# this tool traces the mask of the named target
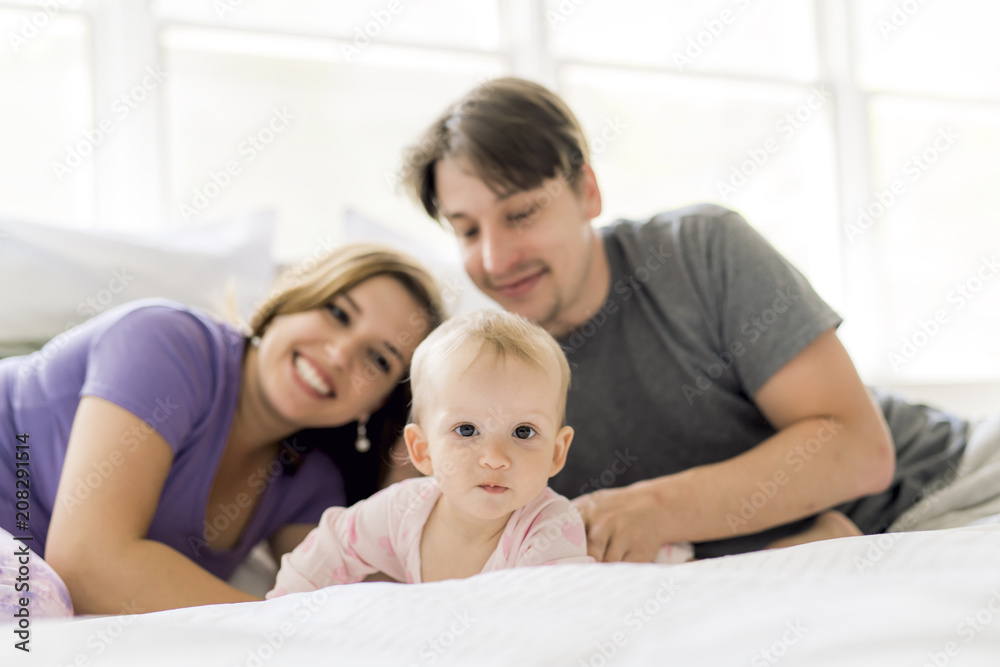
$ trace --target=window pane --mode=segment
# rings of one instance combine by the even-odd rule
[[[701,202],[714,202],[738,210],[812,280],[820,293],[836,307],[841,307],[832,144],[828,116],[831,104],[805,88],[726,82],[583,67],[568,67],[563,70],[563,92],[590,137],[592,157],[604,197],[604,223],[619,217],[645,218],[657,212]]]
[[[167,86],[166,116],[170,182],[170,218],[178,224],[197,224],[240,212],[272,207],[278,214],[277,260],[290,261],[313,253],[318,239],[340,239],[344,209],[351,208],[409,231],[431,227],[415,205],[394,190],[392,180],[401,163],[401,153],[447,104],[486,78],[503,73],[501,61],[488,56],[457,58],[422,49],[414,50],[373,45],[364,63],[342,64],[337,44],[324,40],[218,32],[210,29],[172,28],[165,33],[165,69],[171,73]]]
[[[356,0],[352,2],[331,2],[325,0],[160,0],[154,0],[153,13],[166,20],[181,21],[273,32],[291,32],[314,35],[329,35],[347,40],[349,45],[365,50],[367,43],[389,42],[494,51],[500,47],[497,0],[480,0],[473,2],[458,0]],[[352,53],[349,47],[341,56]]]
[[[93,224],[95,208],[95,162],[100,152],[100,131],[95,129],[90,63],[91,43],[90,25],[84,17],[68,13],[48,14],[37,7],[30,11],[0,10],[0,31],[5,43],[0,50],[0,124],[6,129],[0,136],[0,216],[82,227]]]
[[[862,86],[879,90],[942,93],[979,97],[1000,97],[1000,44],[996,37],[996,26],[1000,20],[1000,5],[992,0],[952,0],[942,3],[908,0],[866,0],[852,4],[859,47],[856,59]]]
[[[689,72],[694,71],[744,73],[759,77],[776,77],[804,81],[813,81],[817,73],[813,4],[796,0],[714,0],[707,2],[665,2],[661,0],[591,0],[582,4],[565,0],[545,0],[546,16],[555,55],[560,58],[591,62],[601,62],[663,67]]]
[[[983,379],[1000,377],[1000,305],[1000,232],[995,213],[1000,207],[1000,169],[995,158],[1000,151],[1000,116],[991,110],[879,97],[872,102],[872,145],[876,196],[888,203],[884,210],[870,204],[872,217],[867,230],[880,248],[888,296],[885,313],[890,338],[885,352],[887,366],[898,378],[916,380]]]

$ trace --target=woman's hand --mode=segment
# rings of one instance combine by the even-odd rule
[[[629,561],[634,562],[652,562],[663,544],[670,541],[663,536],[658,529],[662,522],[661,516],[664,510],[662,501],[649,482],[639,482],[626,487],[603,489],[577,498],[572,502],[582,515],[587,531],[588,553],[598,561],[603,562]]]

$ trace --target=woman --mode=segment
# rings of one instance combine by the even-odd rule
[[[380,246],[356,245],[340,249],[278,290],[252,317],[250,338],[192,308],[168,301],[140,301],[111,310],[78,327],[59,348],[0,362],[0,425],[5,452],[28,451],[29,466],[17,466],[11,454],[0,465],[0,527],[12,549],[26,545],[43,556],[67,586],[76,613],[119,613],[258,599],[224,582],[257,542],[268,538],[276,557],[295,547],[330,505],[347,503],[376,490],[378,465],[402,427],[407,398],[402,381],[414,348],[442,320],[438,288],[428,273],[404,255]],[[14,517],[16,477],[30,486],[30,518]],[[350,449],[361,474],[345,468],[343,478],[333,459]],[[312,447],[328,427],[345,427],[325,434],[332,459]],[[46,565],[35,557],[30,566],[37,593]],[[6,567],[0,593],[13,594]],[[361,479],[347,497],[344,480]],[[372,450],[365,431],[370,416],[374,441]],[[29,485],[17,469],[28,467]]]

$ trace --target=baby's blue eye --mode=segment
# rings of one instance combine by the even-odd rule
[[[475,426],[471,424],[462,424],[454,429],[460,436],[465,437],[471,437],[479,433],[478,432]]]
[[[513,434],[516,438],[525,440],[530,438],[538,434],[532,427],[525,425],[520,425],[514,429]]]

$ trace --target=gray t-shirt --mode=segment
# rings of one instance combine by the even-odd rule
[[[565,469],[550,481],[554,489],[570,498],[602,488],[617,487],[732,458],[776,433],[752,399],[769,378],[822,333],[843,321],[816,293],[805,278],[738,214],[715,205],[701,205],[659,214],[646,222],[620,221],[601,230],[611,270],[611,287],[604,306],[592,319],[560,341],[573,369],[566,418],[576,433]],[[931,480],[946,473],[962,454],[968,423],[882,394],[878,395],[896,442],[899,461],[893,486],[886,492],[841,507],[865,532],[878,532],[916,501]],[[828,422],[799,453],[788,455],[783,468],[727,520],[735,530],[811,460],[810,448],[820,447],[839,426]],[[696,545],[697,556],[705,557],[753,550],[810,525],[809,519],[760,533]]]

